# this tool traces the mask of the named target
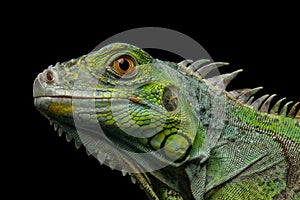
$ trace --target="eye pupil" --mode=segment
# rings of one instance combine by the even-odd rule
[[[135,63],[133,59],[134,58],[132,58],[128,56],[124,56],[120,57],[114,61],[112,66],[113,66],[117,73],[119,73],[121,75],[128,74],[133,71],[135,67]]]
[[[122,58],[118,60],[120,69],[124,71],[127,71],[129,69],[130,65],[130,64],[126,59]]]

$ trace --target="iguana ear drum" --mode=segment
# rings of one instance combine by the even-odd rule
[[[170,86],[165,87],[164,92],[163,90],[162,101],[163,105],[167,111],[172,112],[170,111],[175,111],[178,107],[178,99],[179,89],[175,86],[172,85]]]

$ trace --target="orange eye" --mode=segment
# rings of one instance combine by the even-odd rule
[[[119,58],[113,62],[113,66],[117,72],[121,74],[122,75],[127,74],[133,71],[135,67],[135,63],[133,59],[131,57],[125,56],[123,56]]]

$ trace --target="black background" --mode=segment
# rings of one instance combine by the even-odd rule
[[[277,99],[284,97],[294,101],[299,100],[299,33],[299,21],[293,5],[278,5],[274,7],[258,5],[241,5],[230,10],[223,8],[217,9],[213,6],[198,7],[194,10],[190,10],[193,5],[188,5],[177,8],[160,9],[161,14],[156,10],[160,5],[152,5],[150,10],[146,11],[143,6],[137,9],[133,9],[127,5],[104,8],[89,4],[74,8],[68,7],[44,5],[37,8],[23,9],[18,14],[17,19],[7,23],[7,29],[8,36],[4,39],[9,41],[9,65],[7,65],[11,79],[3,85],[14,98],[7,95],[4,101],[14,109],[9,109],[10,117],[7,117],[10,129],[5,134],[12,137],[4,141],[5,147],[5,156],[9,161],[5,162],[8,167],[6,172],[8,176],[6,187],[14,190],[8,194],[12,196],[21,194],[23,198],[67,198],[82,197],[86,199],[97,196],[97,199],[146,199],[144,193],[140,191],[137,185],[133,185],[128,177],[123,177],[119,171],[113,171],[105,166],[101,166],[95,158],[87,156],[83,148],[76,150],[73,142],[67,143],[65,139],[58,136],[48,122],[33,106],[32,85],[35,76],[49,65],[68,60],[89,52],[102,41],[115,34],[129,29],[141,27],[162,27],[172,29],[187,35],[199,42],[215,61],[226,61],[232,65],[220,70],[228,72],[243,68],[243,72],[230,84],[229,89],[263,86],[264,90],[258,94],[278,94]]]

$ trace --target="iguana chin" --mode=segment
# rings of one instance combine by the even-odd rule
[[[227,63],[211,63],[205,59],[196,61],[186,60],[179,63],[163,61],[153,58],[143,50],[133,45],[122,43],[113,43],[99,50],[69,61],[50,66],[37,76],[33,85],[34,104],[43,115],[48,118],[60,135],[65,131],[67,141],[74,139],[76,147],[84,146],[89,154],[94,155],[101,163],[120,170],[137,181],[150,199],[300,199],[300,119],[299,102],[290,107],[291,101],[281,106],[282,98],[270,107],[270,102],[275,95],[267,95],[254,99],[253,95],[262,88],[225,91],[226,86],[241,70],[208,78],[204,78],[211,70]]]

